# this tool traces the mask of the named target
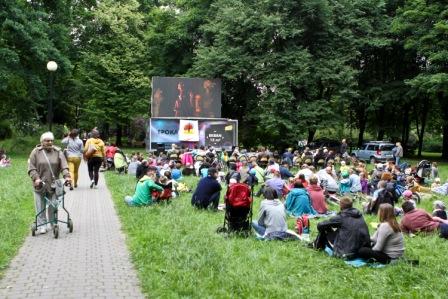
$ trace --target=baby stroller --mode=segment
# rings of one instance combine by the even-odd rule
[[[127,173],[128,168],[128,164],[129,164],[125,155],[121,149],[117,149],[116,154],[115,152],[113,163],[115,167],[119,174],[123,173]]]
[[[58,223],[63,223],[67,225],[70,234],[73,232],[73,222],[70,217],[70,213],[65,209],[64,202],[64,194],[65,196],[64,186],[68,184],[63,179],[59,179],[54,182],[54,191],[56,195],[55,199],[51,198],[46,191],[44,196],[45,200],[45,205],[42,210],[38,212],[35,216],[35,220],[31,228],[31,235],[35,237],[38,227],[45,226],[48,224],[52,224],[54,238],[58,238],[59,234],[59,230]],[[50,205],[53,209],[53,220],[37,225],[37,221],[38,217],[43,213],[46,213],[46,207]],[[60,205],[67,215],[66,221],[58,220],[58,209]],[[43,184],[43,190],[45,190],[45,183],[41,183]]]
[[[248,185],[240,183],[236,183],[229,187],[225,196],[225,205],[226,207],[223,227],[218,228],[217,232],[233,232],[249,234],[251,229],[252,215],[252,204],[253,200],[252,196],[252,192]]]
[[[422,185],[424,182],[425,178],[429,178],[431,173],[431,163],[427,160],[423,160],[419,162],[415,171],[414,176],[417,182]]]

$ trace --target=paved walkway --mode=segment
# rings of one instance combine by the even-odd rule
[[[130,257],[125,244],[125,238],[120,229],[120,224],[113,205],[111,195],[106,186],[101,174],[98,189],[90,189],[86,166],[83,162],[80,169],[80,177],[79,187],[73,191],[67,190],[65,201],[67,209],[71,214],[74,224],[74,231],[70,235],[66,226],[60,223],[59,239],[54,239],[52,232],[34,237],[27,237],[17,256],[13,259],[4,277],[0,282],[0,298],[143,298],[138,282],[137,276],[130,261]]]

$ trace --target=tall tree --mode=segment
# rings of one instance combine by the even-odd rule
[[[448,101],[448,6],[446,1],[438,1],[414,0],[412,1],[405,1],[403,7],[399,9],[392,28],[393,32],[403,38],[405,47],[416,51],[416,60],[420,65],[420,73],[412,79],[407,81],[409,85],[430,97],[437,99],[441,107],[447,107]],[[448,111],[446,108],[440,110],[442,114],[443,124],[443,143],[442,158],[448,158]]]
[[[83,90],[84,106],[82,119],[87,123],[97,122],[96,125],[114,125],[117,129],[117,144],[121,143],[122,128],[129,124],[131,117],[139,115],[146,115],[148,110],[150,80],[147,74],[148,64],[146,59],[144,27],[143,16],[139,11],[139,4],[136,0],[120,1],[102,1],[94,11],[92,21],[88,24],[89,30],[96,33],[96,37],[90,40],[85,50],[82,52],[78,72]]]

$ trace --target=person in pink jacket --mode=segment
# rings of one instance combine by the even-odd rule
[[[326,214],[328,210],[324,195],[323,190],[319,184],[318,183],[318,179],[316,176],[312,176],[309,180],[310,185],[306,188],[310,196],[311,200],[312,207],[320,214]]]

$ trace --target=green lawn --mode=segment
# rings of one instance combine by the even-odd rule
[[[381,269],[362,268],[356,269],[346,266],[343,261],[329,257],[324,254],[307,248],[298,242],[264,242],[249,238],[226,237],[215,232],[222,223],[225,213],[194,210],[190,204],[190,194],[185,194],[168,205],[159,205],[141,208],[129,208],[123,203],[124,195],[132,195],[136,180],[132,177],[107,173],[107,182],[112,194],[126,233],[128,237],[127,242],[144,291],[150,297],[175,298],[179,297],[208,298],[287,298],[303,296],[308,297],[366,297],[416,298],[443,297],[446,292],[448,241],[440,239],[436,236],[419,236],[412,238],[406,237],[406,256],[411,259],[420,259],[420,266],[412,266],[404,262]],[[422,207],[431,210],[431,201],[422,202]],[[446,180],[448,166],[444,165],[441,169]],[[197,181],[193,177],[187,180],[191,187]],[[254,208],[256,214],[261,199],[257,199]],[[313,221],[312,237],[316,236],[315,221]],[[376,222],[375,217],[369,216],[366,222]],[[293,228],[294,220],[290,218],[289,227]]]
[[[252,239],[227,238],[214,232],[221,225],[225,214],[194,210],[190,205],[190,194],[185,194],[171,204],[144,208],[129,208],[123,204],[123,196],[133,194],[135,178],[107,173],[106,177],[127,236],[127,241],[144,291],[151,297],[208,297],[219,298],[242,297],[289,297],[294,296],[321,297],[412,297],[416,298],[443,297],[446,292],[446,279],[448,264],[445,254],[448,250],[448,242],[435,236],[418,236],[414,238],[406,238],[406,254],[410,259],[420,259],[420,266],[414,267],[404,263],[380,269],[355,269],[347,267],[343,262],[307,248],[296,242],[263,242]],[[27,234],[34,215],[32,188],[26,173],[26,156],[12,156],[13,167],[0,170],[0,278],[11,259],[17,252]],[[444,164],[439,168],[443,180],[448,179],[448,165]],[[421,205],[427,210],[431,210],[431,202],[427,201]],[[257,211],[260,199],[256,200],[254,210]],[[189,185],[194,186],[195,179],[189,179]],[[373,217],[368,217],[368,222],[378,221]],[[288,223],[293,229],[293,218]],[[313,220],[313,237],[316,232]]]
[[[0,278],[2,275],[10,260],[16,254],[18,249],[22,244],[26,236],[29,232],[30,224],[32,223],[34,214],[34,203],[31,182],[27,175],[27,156],[14,156],[12,159],[12,167],[6,168],[0,168],[0,260]]]

